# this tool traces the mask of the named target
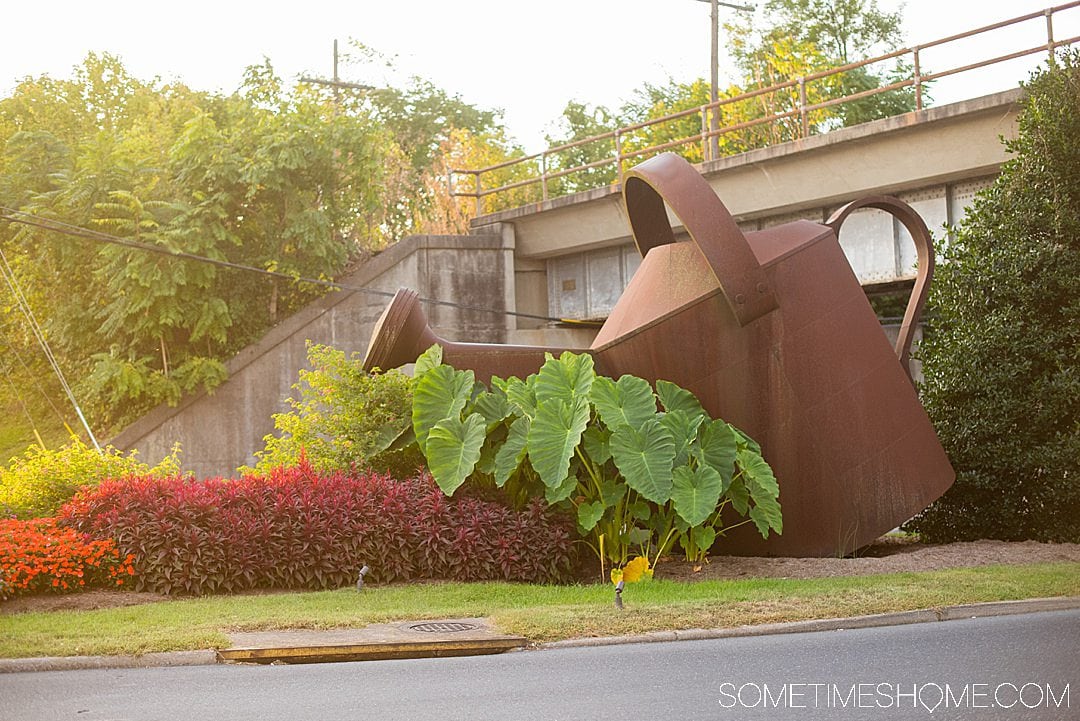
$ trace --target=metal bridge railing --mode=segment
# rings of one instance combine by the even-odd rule
[[[478,169],[451,169],[447,181],[450,197],[475,198],[475,214],[485,213],[485,200],[493,196],[508,197],[511,191],[530,188],[516,204],[549,200],[558,189],[552,187],[553,181],[569,176],[604,169],[592,187],[609,184],[620,177],[627,161],[635,161],[667,150],[678,149],[692,161],[713,160],[712,137],[722,138],[763,126],[765,141],[752,147],[762,147],[772,143],[808,137],[814,130],[824,109],[907,88],[913,89],[915,110],[923,110],[928,82],[1040,53],[1047,53],[1052,61],[1057,48],[1080,41],[1080,35],[1058,40],[1054,36],[1054,15],[1080,7],[1080,0],[1070,2],[886,54],[809,74],[777,84],[587,138],[549,148],[544,151]],[[961,66],[922,74],[920,54],[927,50],[952,44],[996,30],[1034,21],[1045,18],[1046,42]],[[889,84],[810,103],[808,88],[811,84],[837,78],[845,73],[889,60],[906,61],[911,69],[910,76]],[[696,116],[695,131],[664,142],[642,147],[628,147],[626,141],[636,133]],[[608,156],[563,169],[551,161],[570,151],[600,143],[609,143]],[[760,117],[710,128],[710,120],[715,114],[722,122],[726,109],[761,98],[761,107],[768,109]],[[489,188],[484,179],[497,178],[501,171],[503,176],[520,176]],[[719,155],[731,155],[742,151],[737,149]],[[582,189],[579,182],[571,192]]]

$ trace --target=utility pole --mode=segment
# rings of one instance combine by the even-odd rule
[[[719,154],[719,139],[717,133],[719,129],[719,115],[717,106],[718,98],[718,87],[719,79],[718,74],[719,52],[719,6],[725,7],[747,12],[753,12],[756,8],[752,5],[740,5],[714,0],[698,0],[702,2],[709,2],[711,6],[710,20],[711,24],[710,96],[710,125],[709,160],[716,159]]]
[[[339,59],[338,42],[336,38],[333,42],[333,75],[332,79],[318,78],[303,76],[300,79],[301,82],[311,83],[334,87],[335,105],[339,99],[339,91],[343,88],[362,90],[375,90],[374,86],[343,81],[339,77]]]

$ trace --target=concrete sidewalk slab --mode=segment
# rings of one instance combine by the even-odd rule
[[[228,634],[233,647],[218,651],[218,659],[223,662],[286,663],[309,663],[479,655],[498,653],[524,647],[528,641],[523,637],[498,633],[484,617],[377,624],[358,629],[314,630],[292,630]]]

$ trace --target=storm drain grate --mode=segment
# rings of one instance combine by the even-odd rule
[[[475,630],[479,627],[475,624],[460,622],[427,622],[410,625],[409,630],[427,633],[451,633]]]

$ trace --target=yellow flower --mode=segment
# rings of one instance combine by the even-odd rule
[[[638,556],[627,564],[623,570],[623,580],[628,583],[636,582],[646,577],[651,577],[648,559],[642,556]]]

